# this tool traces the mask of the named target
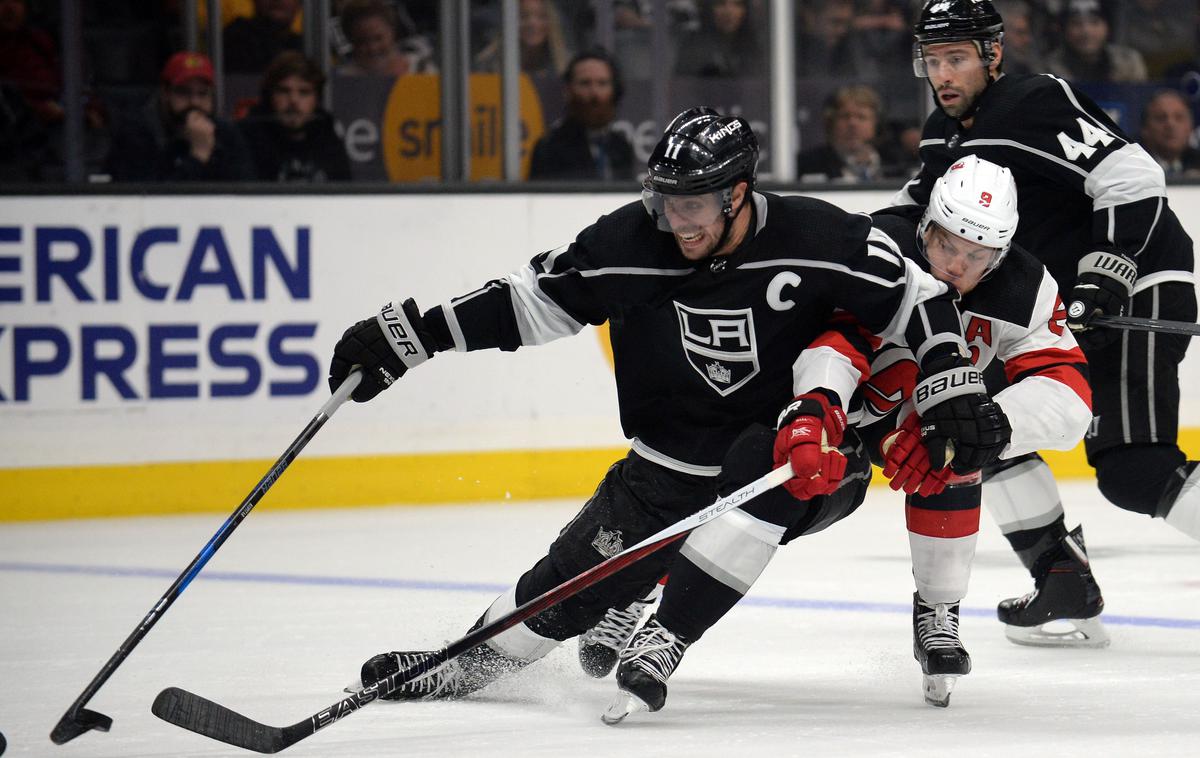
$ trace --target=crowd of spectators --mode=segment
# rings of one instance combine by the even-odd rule
[[[353,88],[355,79],[391,80],[438,71],[438,0],[332,0],[330,19],[304,19],[301,0],[221,0],[222,70],[242,88],[218,103],[213,64],[202,49],[186,53],[181,0],[94,0],[84,5],[83,81],[85,157],[89,176],[117,181],[184,180],[343,181],[355,176],[329,88]],[[766,0],[518,0],[519,69],[535,83],[547,126],[538,145],[530,144],[529,179],[631,181],[636,171],[635,134],[663,92],[719,93],[721,108],[741,84],[761,88],[771,72]],[[1005,72],[1019,74],[1045,72],[1072,80],[1128,114],[1123,125],[1140,139],[1170,177],[1200,177],[1200,133],[1194,123],[1200,99],[1200,6],[1195,0],[995,0],[1005,20]],[[911,25],[920,0],[796,0],[795,37],[798,118],[803,134],[796,166],[800,182],[889,182],[913,170],[925,94],[911,77]],[[62,180],[65,104],[59,20],[63,0],[0,0],[0,183]],[[471,2],[468,65],[473,72],[497,72],[501,64],[501,0]],[[321,22],[330,44],[328,64],[305,53],[306,26]],[[760,99],[746,102],[747,115],[765,122],[768,105]],[[197,28],[207,31],[206,2],[200,0]],[[622,71],[636,97],[622,99]],[[668,85],[648,92],[655,77],[667,77]],[[602,38],[612,45],[612,55],[597,45]],[[669,103],[668,112],[692,103]]]

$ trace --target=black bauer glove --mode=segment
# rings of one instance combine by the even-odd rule
[[[355,367],[362,367],[363,379],[351,396],[355,402],[368,402],[410,369],[433,357],[435,341],[426,328],[419,309],[412,298],[404,301],[385,305],[378,315],[359,322],[347,329],[335,347],[329,370],[330,390],[335,392]]]
[[[949,463],[953,472],[961,475],[980,469],[998,459],[1011,437],[1011,426],[1001,407],[987,395],[981,372],[960,355],[949,355],[930,362],[926,375],[916,386],[913,397],[921,422],[921,435],[928,449],[931,469],[937,471]]]
[[[1081,346],[1089,350],[1104,346],[1119,336],[1119,330],[1090,325],[1097,315],[1119,316],[1124,315],[1137,277],[1137,269],[1134,260],[1118,253],[1106,252],[1091,252],[1079,260],[1077,271],[1077,280],[1069,295],[1069,305],[1067,311],[1067,323]]]

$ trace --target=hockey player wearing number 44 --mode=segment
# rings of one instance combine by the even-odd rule
[[[860,358],[874,338],[912,345],[925,383],[939,389],[924,416],[926,438],[942,459],[952,445],[955,465],[976,469],[995,459],[1008,440],[1008,422],[968,366],[953,290],[898,254],[896,244],[866,216],[847,213],[822,201],[754,192],[758,144],[746,120],[695,107],[674,118],[650,157],[642,202],[628,204],[583,230],[572,244],[536,256],[526,268],[423,313],[407,299],[349,328],[334,349],[329,382],[336,388],[358,364],[364,377],[352,398],[364,402],[441,350],[515,349],[575,334],[588,324],[610,323],[621,422],[633,450],[610,468],[595,492],[537,562],[488,608],[476,624],[490,622],[661,529],[781,464],[790,463],[796,478],[715,521],[754,535],[761,552],[793,536],[822,529],[853,511],[862,500],[871,468],[855,433],[845,428],[843,408],[850,398],[829,385],[855,383],[868,367]],[[398,689],[393,698],[460,697],[542,657],[562,641],[593,627],[610,607],[625,607],[655,584],[678,550],[671,545]],[[421,650],[375,655],[362,666],[361,679],[367,685],[424,659]],[[840,307],[854,316],[857,325],[834,317]]]
[[[1016,458],[1038,449],[1070,449],[1082,439],[1091,418],[1086,362],[1066,322],[1054,281],[1038,261],[1022,250],[1009,250],[1018,222],[1016,189],[1010,171],[968,155],[935,182],[928,208],[905,206],[874,213],[872,223],[899,244],[902,253],[963,294],[958,306],[975,367],[980,370],[997,363],[1012,383],[994,398],[1011,424],[1011,437],[1000,458]],[[967,592],[979,521],[981,478],[979,470],[958,473],[932,465],[919,436],[928,411],[913,352],[900,345],[884,345],[878,350],[849,419],[895,489],[904,489],[914,581],[913,651],[922,668],[926,702],[945,708],[957,677],[970,672],[970,658],[959,636],[959,602]],[[750,534],[715,521],[692,532],[672,566],[658,610],[630,640],[616,639],[621,661],[616,673],[620,694],[604,715],[606,723],[617,723],[639,707],[655,712],[666,703],[667,682],[685,652],[745,594],[774,554],[757,546]],[[833,385],[841,393],[853,392],[854,387]]]
[[[1057,76],[1003,76],[1003,21],[989,0],[934,0],[925,5],[915,26],[914,71],[927,79],[938,107],[926,121],[920,146],[922,169],[893,200],[895,204],[927,202],[935,179],[968,153],[1009,168],[1018,186],[1021,223],[1013,242],[1039,258],[1049,270],[1067,307],[1066,319],[1088,358],[1095,415],[1084,444],[1102,494],[1120,508],[1158,518],[1200,541],[1200,468],[1178,448],[1179,365],[1189,344],[1188,337],[1097,328],[1091,323],[1096,314],[1127,315],[1194,322],[1197,315],[1192,243],[1167,203],[1162,169],[1085,95]],[[1027,644],[1101,646],[1108,642],[1097,617],[1104,605],[1090,570],[1080,529],[1067,534],[1061,502],[1049,469],[1034,452],[985,471],[984,501],[1036,582],[1033,594],[1002,601],[997,611],[1011,640]],[[1075,629],[1059,633],[1045,624],[1057,619],[1078,621]]]

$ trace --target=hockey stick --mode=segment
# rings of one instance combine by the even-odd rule
[[[1091,323],[1097,325],[1111,328],[1115,328],[1195,336],[1200,336],[1200,324],[1195,323],[1129,316],[1096,316]]]
[[[361,373],[352,372],[262,478],[255,487],[162,596],[72,704],[51,732],[51,740],[59,746],[92,729],[108,732],[113,722],[110,717],[84,707],[203,568],[214,554],[279,478],[294,459],[361,382]]]
[[[486,641],[591,586],[644,557],[680,539],[692,530],[791,478],[791,467],[783,465],[701,511],[668,527],[524,604],[513,611],[471,632],[408,669],[393,674],[295,724],[283,728],[264,725],[212,701],[176,687],[165,688],[155,699],[151,711],[161,719],[204,736],[259,753],[279,752],[397,689],[405,683],[478,646]]]

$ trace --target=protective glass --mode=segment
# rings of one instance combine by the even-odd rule
[[[986,68],[987,63],[977,49],[969,52],[964,49],[958,49],[944,52],[936,50],[923,51],[921,44],[913,44],[913,56],[912,61],[914,74],[920,78],[928,78],[932,75],[947,74],[960,75],[976,68]]]
[[[660,193],[644,185],[642,196],[643,205],[660,230],[677,233],[688,233],[713,224],[721,218],[724,207],[723,190],[697,195],[674,195]]]
[[[969,291],[999,264],[1003,257],[1003,249],[979,245],[949,232],[933,221],[928,227],[922,251],[932,268],[943,275],[937,278],[952,284],[961,292]]]

